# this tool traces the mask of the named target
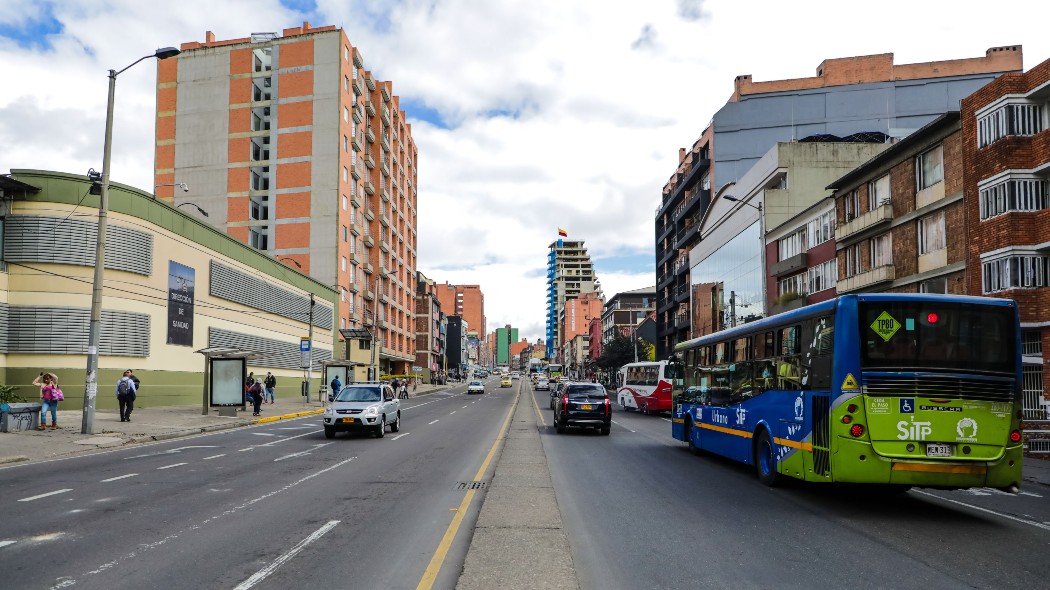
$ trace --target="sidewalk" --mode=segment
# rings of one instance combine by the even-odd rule
[[[0,433],[0,464],[48,459],[72,455],[101,448],[118,447],[123,445],[175,438],[314,414],[321,414],[324,405],[315,399],[304,403],[302,396],[278,396],[275,404],[262,404],[260,417],[252,417],[250,404],[235,417],[221,417],[215,409],[202,416],[202,405],[155,407],[136,407],[129,422],[120,422],[117,410],[95,410],[93,435],[81,435],[82,409],[70,407],[63,409],[60,404],[57,430],[31,431]],[[409,396],[417,396],[445,389],[444,386],[422,385]]]

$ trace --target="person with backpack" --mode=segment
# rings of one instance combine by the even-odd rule
[[[261,416],[261,406],[263,399],[263,387],[260,379],[256,379],[255,383],[248,389],[252,399],[254,411],[253,412],[253,416]]]
[[[42,431],[46,429],[46,415],[50,411],[52,420],[51,429],[56,431],[57,427],[57,410],[58,402],[65,398],[57,384],[57,376],[53,374],[41,372],[32,384],[40,387],[40,393],[42,406],[40,416],[40,423],[37,429]]]
[[[116,396],[118,401],[120,417],[120,422],[130,422],[130,414],[133,412],[134,402],[137,397],[135,383],[131,376],[131,370],[126,370],[116,386]]]
[[[267,372],[267,375],[264,381],[265,392],[264,393],[263,401],[265,404],[268,397],[270,405],[275,403],[275,389],[277,382],[276,377],[271,372]]]
[[[331,391],[330,395],[333,400],[339,393],[342,388],[342,384],[337,374],[333,379],[330,384]]]

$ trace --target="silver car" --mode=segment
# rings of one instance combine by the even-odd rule
[[[323,425],[326,438],[333,438],[338,431],[368,431],[378,438],[383,438],[388,424],[392,433],[400,430],[400,402],[389,385],[377,383],[353,383],[347,385],[335,395],[333,400],[326,408],[323,414]]]
[[[485,392],[484,386],[481,381],[473,381],[469,383],[466,392],[468,394],[473,394],[475,393],[480,394],[484,394]]]

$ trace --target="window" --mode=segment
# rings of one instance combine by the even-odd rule
[[[344,152],[348,152],[349,150],[349,140],[348,136],[344,135],[343,138],[343,146]]]
[[[873,210],[884,204],[889,203],[891,195],[890,190],[890,177],[888,174],[870,182],[868,188],[868,204],[869,210]]]
[[[350,89],[350,81],[348,76],[344,75],[344,91],[348,93],[349,93]]]
[[[845,276],[851,277],[861,273],[861,245],[858,243],[845,248]]]
[[[250,246],[259,250],[268,250],[267,228],[264,226],[257,228],[250,228],[249,230]]]
[[[1025,254],[1009,256],[982,263],[983,287],[983,292],[988,293],[1017,288],[1030,288],[1050,286],[1050,256]]]
[[[347,180],[349,180],[348,168],[344,166],[342,169],[342,179],[344,183],[349,181]]]
[[[347,259],[345,256],[341,257],[341,271],[345,272],[347,269]]]
[[[830,260],[824,262],[809,269],[808,273],[809,277],[809,292],[814,293],[835,287],[837,279],[837,260]]]
[[[919,190],[927,188],[943,181],[943,150],[942,146],[938,146],[920,155],[917,160],[917,186]]]
[[[804,295],[808,293],[807,289],[806,272],[798,274],[778,280],[778,295],[781,296],[791,293]]]
[[[946,248],[945,225],[945,213],[943,210],[923,217],[918,220],[918,241],[919,255],[923,255]]]
[[[1050,207],[1050,193],[1047,180],[1034,177],[1026,178],[1007,178],[980,189],[979,194],[980,216],[982,220],[1013,211],[1038,211]]]
[[[347,291],[345,287],[341,287],[341,301],[345,302],[347,298]]]
[[[833,238],[834,220],[834,211],[827,211],[808,223],[806,231],[807,241],[808,248],[812,248]]]
[[[890,233],[882,234],[871,239],[871,266],[873,269],[883,266],[892,265],[893,260],[892,255],[892,237]]]
[[[348,46],[344,46],[344,62],[345,60],[348,64],[350,60],[350,51]]]
[[[349,123],[350,117],[349,107],[344,106],[344,122],[345,122]]]
[[[779,260],[782,261],[802,253],[805,243],[806,228],[803,228],[783,238],[778,241]]]
[[[701,190],[711,190],[710,172],[709,170],[704,172],[701,176],[700,182],[700,186]]]
[[[1043,105],[1037,104],[1021,103],[1023,104],[1007,104],[985,115],[978,118],[978,147],[982,148],[1004,137],[1011,135],[1033,135],[1041,131],[1045,128],[1042,115]]]
[[[919,289],[920,293],[926,293],[947,294],[947,278],[942,276],[922,281]]]
[[[348,199],[346,195],[342,195],[342,209],[347,211],[348,207]]]
[[[349,241],[348,240],[348,228],[345,224],[342,227],[342,240],[345,242]]]
[[[846,195],[847,196],[843,199],[844,207],[844,218],[846,222],[850,222],[858,216],[860,215],[859,200],[859,190],[855,189]]]
[[[268,220],[268,199],[264,197],[262,198],[254,198],[250,200],[250,215],[253,220]]]

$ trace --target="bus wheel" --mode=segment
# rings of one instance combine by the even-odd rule
[[[702,455],[702,449],[695,444],[691,435],[693,427],[691,419],[690,421],[686,422],[685,429],[685,435],[690,453],[694,455]]]
[[[776,462],[772,440],[767,430],[763,429],[760,433],[754,451],[754,461],[758,478],[762,483],[770,487],[775,487],[781,483],[782,479],[776,468]]]

